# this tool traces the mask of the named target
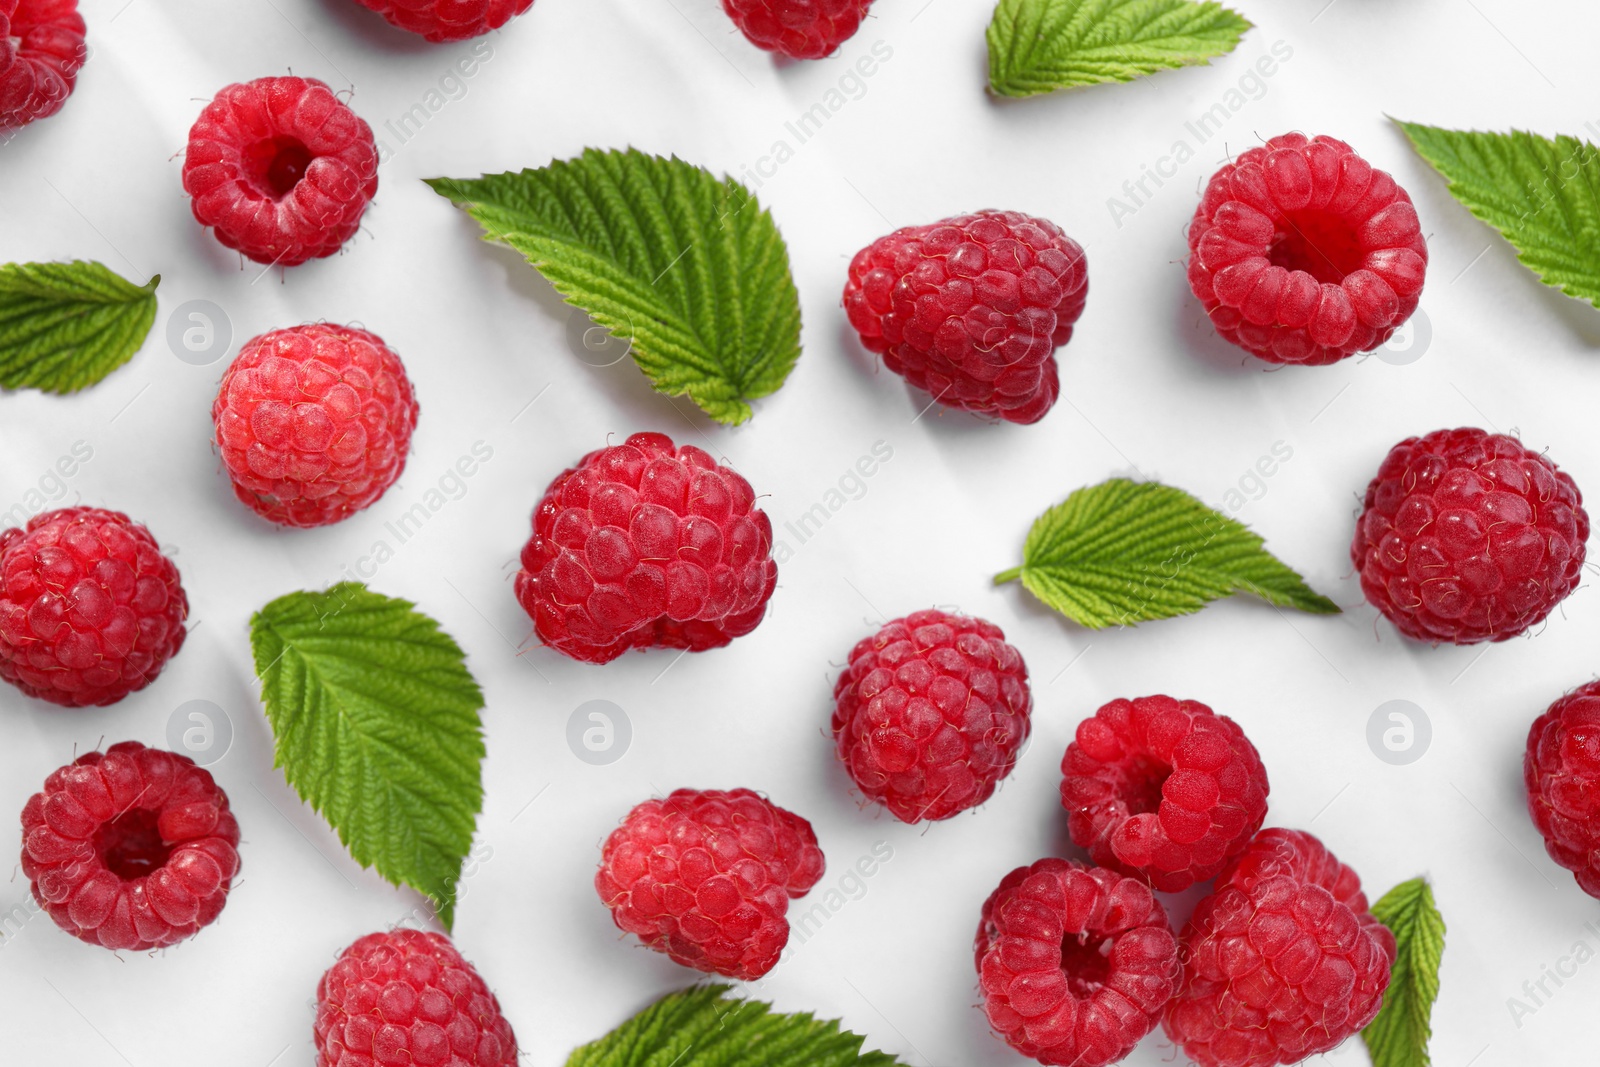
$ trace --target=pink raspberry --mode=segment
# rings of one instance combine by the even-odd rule
[[[1262,831],[1219,879],[1214,892],[1199,902],[1182,935],[1183,974],[1180,988],[1166,1010],[1165,1031],[1199,1067],[1262,1067],[1292,1063],[1331,1050],[1366,1026],[1379,1011],[1397,949],[1393,934],[1371,915],[1357,875],[1307,832],[1275,828]]]
[[[0,0],[0,130],[15,129],[57,113],[74,90],[77,73],[87,59],[86,28],[75,0]]]
[[[1388,454],[1367,489],[1350,551],[1365,597],[1405,635],[1418,640],[1464,644],[1510,639],[1542,621],[1580,583],[1590,525],[1577,485],[1549,459],[1508,436],[1465,428],[1439,431],[1401,441]]]
[[[1269,363],[1324,365],[1382,345],[1415,310],[1424,281],[1428,252],[1411,199],[1386,172],[1374,169],[1341,140],[1290,133],[1248,150],[1213,175],[1190,225],[1188,279],[1221,336]]]
[[[1582,891],[1600,899],[1600,682],[1591,682],[1555,701],[1532,725],[1528,737],[1523,767],[1529,812],[1552,860],[1573,873]]]
[[[237,850],[240,834],[226,795],[209,773],[184,756],[129,741],[111,746],[105,753],[91,752],[52,773],[22,809],[22,870],[38,903],[63,930],[88,943],[112,949],[138,951],[166,947],[190,937],[219,916],[240,865]]]
[[[1030,731],[1031,697],[1024,660],[993,623],[936,610],[920,611],[893,621],[856,645],[835,686],[835,708],[832,723],[838,754],[858,787],[905,823],[945,819],[988,800],[999,782],[1011,772]]]
[[[399,928],[386,933],[372,933],[351,944],[318,982],[314,1032],[316,1067],[370,1067],[399,1064],[418,1067],[517,1067],[518,1053],[513,1029],[481,976],[442,934]]]
[[[762,49],[783,54],[796,59],[820,59],[832,54],[842,43],[856,33],[873,0],[723,0],[723,7],[747,39]]]
[[[502,27],[511,19],[528,11],[535,0],[355,0],[361,5],[378,13],[395,27],[420,35],[432,42],[457,41],[479,36]]]
[[[1044,1064],[1072,1067],[1099,1067],[1122,1059],[1155,1028],[1175,986],[1178,973],[1178,947],[1165,911],[1146,884],[1110,871],[1050,857],[1010,872],[984,904],[974,948],[985,1012],[993,1028],[1017,1051]]]
[[[118,512],[77,506],[35,516],[25,528],[0,532],[0,677],[31,697],[70,707],[112,704],[150,684],[184,644],[188,602],[177,570],[146,528]]]
[[[618,927],[684,966],[747,981],[761,978],[776,964],[789,936],[788,901],[809,891],[824,874],[825,861],[809,822],[747,789],[700,791],[679,788],[663,800],[650,800],[636,806],[606,841],[594,886]]]
[[[639,433],[620,445],[593,450],[552,482],[532,516],[533,534],[523,549],[514,591],[543,643],[581,662],[605,663],[631,648],[666,647],[699,651],[720,647],[753,630],[763,617],[776,580],[771,523],[746,480],[694,446],[677,447],[663,434]]]
[[[419,408],[401,360],[378,336],[360,329],[328,324],[312,324],[268,332],[247,342],[224,376],[212,412],[218,447],[238,498],[260,516],[286,526],[312,527],[336,523],[375,503],[403,473]]]
[[[1257,751],[1236,724],[1200,702],[1157,696],[1112,700],[1079,725],[1063,759],[1061,793],[1073,842],[1087,850],[1095,863],[1149,881],[1158,890],[1174,893],[1211,878],[1245,849],[1265,818],[1270,783]]]
[[[212,227],[219,242],[260,263],[289,266],[335,253],[356,233],[364,211],[378,189],[377,151],[370,127],[318,80],[295,77],[269,77],[226,87],[203,110],[190,131],[183,169],[183,189],[193,197],[193,214],[203,226]]]
[[[886,367],[947,406],[1020,423],[1038,422],[1056,401],[1060,388],[1054,350],[1067,343],[1086,303],[1088,276],[1083,249],[1052,222],[1017,212],[986,211],[896,231],[861,250],[852,261],[842,302],[865,347],[883,356]]]

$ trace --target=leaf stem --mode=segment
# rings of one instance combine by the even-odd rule
[[[1001,585],[1019,579],[1024,568],[1018,566],[1002,572],[994,576],[993,581],[993,585]]]

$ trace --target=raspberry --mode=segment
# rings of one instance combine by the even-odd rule
[[[481,976],[442,934],[398,928],[386,933],[372,933],[351,944],[318,982],[314,1042],[317,1052],[316,1067],[376,1067],[380,1064],[435,1065],[439,1067],[516,1067],[518,1053],[513,1029]]]
[[[1600,899],[1600,682],[1591,682],[1557,700],[1533,723],[1529,733],[1524,761],[1524,776],[1531,818],[1545,841],[1547,851],[1557,864],[1573,873],[1582,890]]]
[[[618,927],[686,967],[743,980],[759,979],[775,966],[789,936],[788,899],[806,894],[824,875],[824,857],[809,822],[749,790],[705,791],[678,789],[664,800],[649,800],[635,807],[605,842],[595,887]]]
[[[501,27],[514,17],[526,13],[535,0],[355,0],[361,5],[378,13],[391,24],[399,28],[422,36],[432,42],[459,41],[479,36]]]
[[[1158,890],[1175,893],[1212,877],[1245,849],[1265,818],[1270,783],[1257,751],[1236,724],[1200,702],[1157,696],[1112,700],[1079,724],[1062,762],[1061,802],[1068,812],[1070,837],[1099,865],[1148,880]]]
[[[1025,664],[1016,649],[1005,642],[1002,630],[988,621],[928,609],[893,621],[857,644],[835,686],[835,708],[832,723],[838,754],[858,787],[905,823],[945,819],[988,800],[999,781],[1010,774],[1030,731],[1031,698]]]
[[[1419,640],[1465,644],[1513,638],[1541,621],[1579,584],[1590,525],[1577,485],[1547,458],[1525,448],[1515,438],[1464,427],[1406,439],[1392,448],[1369,485],[1350,551],[1365,597],[1405,635]]]
[[[523,548],[514,592],[545,644],[577,660],[604,664],[631,648],[665,647],[701,651],[722,646],[756,628],[777,581],[770,519],[754,505],[754,492],[743,478],[694,446],[676,447],[666,435],[640,432],[621,445],[594,450],[552,482],[532,516],[533,535]]]
[[[1199,1067],[1259,1067],[1292,1063],[1332,1049],[1367,1025],[1380,1009],[1396,950],[1393,934],[1370,914],[1358,877],[1309,833],[1277,828],[1262,831],[1218,881],[1215,891],[1200,901],[1182,936],[1183,973],[1180,988],[1165,1012],[1165,1031]]]
[[[1156,1026],[1174,988],[1178,973],[1178,947],[1165,912],[1147,885],[1106,870],[1050,857],[1010,872],[984,904],[974,950],[985,1012],[992,1026],[1014,1049],[1045,1064],[1096,1067],[1123,1059]]]
[[[141,951],[169,946],[191,937],[218,918],[239,868],[239,830],[226,795],[209,773],[184,756],[129,741],[111,746],[105,753],[91,752],[52,773],[22,809],[22,869],[36,901],[63,930],[88,943],[111,949]]]
[[[84,21],[77,11],[77,0],[0,0],[0,130],[15,129],[57,113],[74,90],[77,73],[87,58]]]
[[[193,197],[193,214],[203,226],[212,227],[219,242],[260,263],[292,266],[337,252],[356,232],[365,209],[376,192],[378,155],[370,127],[318,80],[295,77],[270,77],[223,88],[191,127],[183,169],[183,189]]]
[[[1269,363],[1324,365],[1379,346],[1415,311],[1424,281],[1428,252],[1411,199],[1388,174],[1369,165],[1341,140],[1289,133],[1243,153],[1213,175],[1190,225],[1188,279],[1221,336]]]
[[[212,412],[219,450],[238,498],[259,515],[281,525],[312,528],[338,522],[375,503],[403,472],[419,410],[412,386],[398,356],[376,335],[353,327],[313,324],[268,332],[247,342],[224,376]]]
[[[1037,422],[1057,400],[1059,384],[1054,350],[1067,343],[1086,300],[1088,277],[1083,249],[1052,222],[1017,212],[983,211],[924,226],[902,228],[864,248],[852,261],[843,301],[849,319],[867,349],[883,356],[886,367],[947,406],[1023,424]]]
[[[0,532],[0,677],[30,696],[65,706],[109,705],[150,684],[184,644],[188,602],[177,570],[145,527],[114,511],[76,507],[45,513],[33,518],[25,528]]]
[[[795,59],[820,59],[829,55],[856,33],[873,0],[723,0],[723,8],[747,39],[762,49],[783,54]]]

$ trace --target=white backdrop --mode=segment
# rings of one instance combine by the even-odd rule
[[[1600,965],[1586,962],[1600,946],[1600,907],[1547,859],[1523,808],[1519,763],[1528,723],[1547,703],[1597,670],[1600,606],[1586,585],[1534,637],[1491,647],[1432,648],[1404,642],[1363,603],[1346,554],[1359,494],[1389,445],[1410,434],[1456,424],[1519,432],[1600,495],[1594,404],[1600,314],[1538,285],[1505,243],[1454,203],[1384,114],[1442,125],[1600,136],[1593,5],[1492,0],[1237,0],[1257,29],[1215,66],[1004,105],[984,95],[986,0],[879,0],[869,24],[830,61],[778,65],[735,33],[714,0],[543,0],[489,43],[470,79],[445,77],[474,45],[428,46],[342,0],[83,0],[94,53],[65,111],[0,148],[5,260],[96,258],[133,278],[162,274],[157,328],[133,363],[82,396],[0,395],[0,511],[44,493],[132,512],[175,554],[194,606],[190,643],[154,686],[109,709],[65,712],[0,691],[0,812],[18,812],[49,771],[105,740],[164,744],[180,705],[207,700],[224,711],[232,745],[211,766],[239,814],[244,872],[219,922],[177,950],[118,956],[73,940],[31,911],[21,872],[0,883],[0,994],[12,1063],[309,1066],[315,980],[347,942],[426,910],[357,865],[276,773],[246,644],[249,614],[275,596],[336,581],[475,444],[493,455],[369,581],[377,591],[414,600],[462,643],[487,694],[487,799],[455,938],[498,993],[531,1064],[547,1067],[694,975],[618,936],[590,884],[600,841],[632,803],[677,787],[755,787],[814,821],[831,867],[815,898],[873,850],[893,852],[752,994],[836,1018],[916,1067],[1020,1064],[978,1012],[970,945],[980,903],[1006,870],[1067,848],[1057,764],[1077,722],[1111,697],[1162,692],[1203,700],[1239,721],[1263,754],[1273,782],[1269,823],[1315,831],[1378,892],[1420,872],[1431,876],[1450,930],[1432,1048],[1439,1067],[1590,1061]],[[803,304],[805,353],[785,388],[734,431],[651,391],[633,364],[574,352],[566,307],[516,254],[480,243],[476,225],[418,180],[538,165],[591,147],[636,146],[740,174],[782,141],[794,152],[759,189],[787,237]],[[881,441],[893,457],[805,543],[794,540],[766,623],[724,651],[636,654],[599,669],[519,646],[531,631],[508,585],[532,505],[551,477],[586,450],[638,429],[660,430],[723,455],[754,484],[781,532]],[[1433,256],[1417,331],[1384,357],[1272,372],[1216,339],[1184,283],[1184,229],[1204,180],[1226,154],[1291,128],[1343,137],[1412,192]],[[1017,428],[932,410],[855,345],[838,301],[849,256],[890,228],[990,205],[1050,216],[1088,248],[1092,296],[1062,363],[1063,400],[1039,426]],[[1035,738],[1011,781],[981,810],[933,827],[907,827],[857,802],[826,738],[832,680],[852,644],[884,619],[930,604],[952,605],[1002,624],[1035,677]],[[234,501],[208,441],[214,387],[241,339],[314,318],[363,322],[405,358],[423,406],[407,476],[369,513],[330,529],[299,533],[267,526]],[[1031,519],[1073,489],[1117,474],[1161,478],[1218,505],[1243,479],[1242,519],[1348,613],[1321,619],[1231,600],[1188,618],[1093,635],[989,577],[1016,562]],[[387,146],[378,197],[345,254],[281,273],[243,265],[192,222],[179,177],[187,126],[221,85],[289,70],[344,88]],[[567,719],[588,700],[613,701],[631,720],[631,748],[612,765],[590,766],[568,749]],[[1394,767],[1368,748],[1368,718],[1389,700],[1412,701],[1432,723],[1422,759]],[[223,309],[232,345],[204,367],[177,359],[165,335],[174,310],[194,299]],[[1183,140],[1196,154],[1116,220],[1108,203]],[[837,112],[803,145],[785,126],[835,90]],[[1238,104],[1220,135],[1200,144],[1185,124],[1217,104]],[[389,127],[417,103],[438,105],[403,143]],[[61,488],[47,473],[76,446],[93,454]],[[1168,1064],[1175,1052],[1156,1034],[1128,1062]],[[1522,988],[1556,966],[1571,975],[1531,1001]],[[1292,454],[1258,483],[1248,475],[1273,450]],[[859,57],[882,58],[870,79],[849,79]],[[1357,1040],[1330,1058],[1365,1063]],[[1272,76],[1253,73],[1278,42]]]

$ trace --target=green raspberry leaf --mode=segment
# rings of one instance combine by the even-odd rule
[[[1372,914],[1391,930],[1397,941],[1397,955],[1381,1010],[1361,1035],[1369,1050],[1373,1067],[1430,1067],[1428,1045],[1431,1035],[1431,1011],[1439,993],[1439,972],[1447,929],[1425,878],[1418,878],[1396,885],[1371,908]]]
[[[1000,96],[1023,97],[1106,82],[1124,82],[1162,70],[1203,63],[1232,51],[1252,24],[1238,14],[1210,0],[999,0],[987,34],[991,91]]]
[[[324,592],[295,592],[269,603],[251,619],[251,646],[266,712],[275,737],[275,762],[297,793],[328,820],[354,858],[396,885],[409,885],[430,897],[445,928],[451,927],[457,883],[482,803],[481,763],[485,753],[479,713],[485,701],[457,643],[410,603],[371,592],[359,583],[341,583]]]
[[[664,997],[604,1037],[572,1052],[566,1067],[840,1067],[905,1067],[899,1059],[879,1051],[862,1052],[863,1037],[841,1029],[836,1021],[818,1021],[810,1014],[775,1014],[767,1003],[728,997],[725,985],[696,986]]]
[[[578,158],[538,168],[471,179],[430,178],[428,185],[463,208],[482,225],[485,239],[506,244],[525,255],[566,300],[630,346],[632,356],[660,393],[687,396],[716,421],[737,425],[752,416],[750,402],[780,389],[800,355],[800,307],[786,246],[772,218],[745,186],[680,160],[638,152],[587,150]]]
[[[1476,217],[1494,227],[1516,248],[1519,260],[1548,285],[1600,307],[1600,150],[1590,143],[1563,135],[1551,140],[1522,130],[1503,133],[1450,130],[1396,120],[1419,154],[1446,179],[1448,191]]]
[[[1338,605],[1310,589],[1299,575],[1265,550],[1262,538],[1179,489],[1159,484],[1114,479],[1076,491],[1035,521],[1025,542],[1023,565],[995,576],[995,585],[1021,578],[1025,587],[1047,605],[1088,628],[1099,629],[1194,613],[1213,600],[1242,591],[1278,605],[1320,614],[1339,613]]]
[[[68,263],[13,263],[0,266],[0,389],[34,388],[62,396],[96,384],[130,360],[143,344],[156,318],[158,274],[143,286],[136,286],[97,262],[75,261]]]

